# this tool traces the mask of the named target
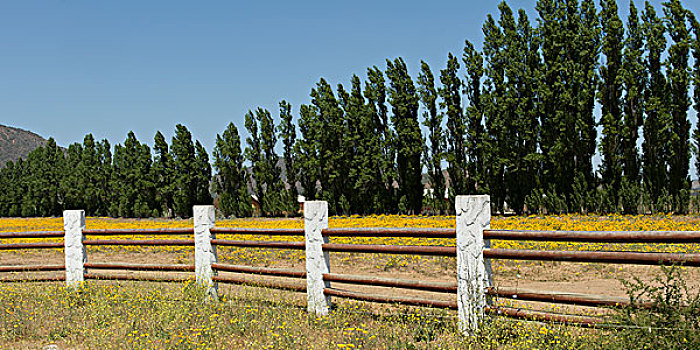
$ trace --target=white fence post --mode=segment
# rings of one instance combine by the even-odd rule
[[[490,241],[483,240],[483,231],[489,229],[491,216],[489,195],[479,195],[477,196],[457,196],[455,204],[456,216],[458,297],[458,309],[459,327],[461,331],[467,334],[474,334],[478,329],[479,323],[483,317],[487,301],[484,288],[491,286],[491,274],[490,261],[483,259],[483,249],[490,247]]]
[[[330,283],[323,280],[323,273],[330,273],[330,264],[328,252],[324,252],[321,245],[328,242],[328,237],[322,237],[322,230],[328,227],[328,203],[324,201],[308,201],[304,203],[304,216],[306,267],[307,295],[308,311],[316,315],[323,316],[327,316],[331,305],[330,297],[324,294],[324,288],[330,287]]]
[[[84,210],[67,210],[63,212],[64,226],[64,249],[66,277],[66,285],[69,287],[78,287],[84,280],[84,265],[87,261],[87,257],[86,250],[83,244],[84,235],[83,231],[85,227],[85,214]]]
[[[218,300],[218,283],[214,282],[212,278],[215,274],[211,265],[217,262],[217,253],[216,246],[211,245],[211,239],[215,239],[215,235],[209,230],[215,226],[215,208],[211,205],[199,205],[193,207],[194,219],[195,262],[195,268],[196,282],[207,289],[207,295],[214,301]]]

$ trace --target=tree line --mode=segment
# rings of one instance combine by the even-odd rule
[[[482,50],[467,39],[460,57],[448,52],[445,68],[435,70],[422,60],[417,77],[412,77],[403,58],[387,59],[385,68],[369,67],[364,78],[353,74],[347,87],[320,79],[310,92],[311,102],[300,106],[296,119],[288,101],[280,102],[278,115],[260,107],[246,114],[244,126],[248,136],[243,143],[233,122],[217,138],[212,160],[184,126],[178,124],[170,145],[159,131],[155,136],[153,149],[138,141],[133,133],[112,149],[107,140],[96,142],[91,135],[62,151],[53,141],[0,170],[0,216],[58,216],[63,209],[85,208],[89,215],[134,216],[191,215],[191,205],[216,202],[224,215],[251,216],[250,194],[256,195],[263,216],[296,213],[298,196],[329,201],[331,213],[418,213],[427,208],[433,212],[448,212],[456,194],[491,194],[494,212],[536,213],[593,212],[605,213],[688,212],[691,203],[689,165],[692,150],[700,148],[700,128],[690,133],[689,108],[700,112],[700,23],[678,0],[665,2],[659,12],[647,1],[640,10],[631,0],[624,24],[616,1],[539,0],[536,4],[537,19],[531,21],[524,10],[513,11],[506,2],[500,3],[498,16],[488,15],[483,27]],[[592,158],[600,155],[601,165],[595,170]],[[426,180],[433,192],[423,195]]]

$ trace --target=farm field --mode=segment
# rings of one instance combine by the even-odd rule
[[[90,299],[86,306],[101,309],[94,317],[115,318],[118,312],[105,310],[109,299],[126,298],[133,301],[132,309],[150,307],[176,318],[182,327],[196,319],[215,328],[230,325],[221,320],[211,321],[207,315],[220,315],[232,325],[240,318],[262,322],[269,317],[280,329],[276,334],[257,335],[258,344],[244,343],[248,337],[245,323],[237,332],[202,330],[192,325],[186,327],[190,333],[177,335],[174,327],[155,338],[149,325],[105,325],[106,332],[136,348],[180,348],[221,347],[213,335],[256,348],[284,348],[283,344],[301,348],[391,348],[390,343],[398,344],[393,348],[406,348],[410,342],[418,348],[461,348],[467,340],[456,335],[454,328],[454,314],[446,311],[370,304],[333,298],[342,316],[332,317],[332,321],[307,321],[304,295],[287,292],[269,292],[260,288],[220,285],[220,290],[231,302],[222,305],[247,305],[244,309],[222,306],[207,306],[208,312],[196,311],[185,304],[168,308],[158,304],[187,295],[186,285],[99,281],[91,284],[87,293],[101,296]],[[661,271],[660,267],[550,262],[508,261],[492,261],[494,285],[498,286],[620,296],[627,296],[622,282],[636,277],[646,282],[652,281]],[[49,340],[68,345],[85,340],[94,319],[81,319],[84,330],[58,337],[40,330],[30,320],[44,313],[35,308],[42,305],[57,310],[66,299],[58,284],[42,283],[35,287],[25,284],[0,284],[0,307],[20,299],[32,305],[34,314],[22,322],[22,332],[15,331],[16,314],[4,314],[0,342],[3,348],[35,348],[40,343]],[[656,216],[566,216],[492,218],[491,229],[614,231],[633,230],[700,230],[700,217]],[[455,258],[375,254],[331,253],[332,272],[434,281],[455,281]],[[502,348],[503,333],[512,338],[512,348],[584,348],[592,333],[576,328],[499,319],[488,330],[493,334],[479,341],[479,347]],[[193,247],[101,247],[88,246],[89,262],[111,262],[181,264],[193,264]],[[304,269],[303,251],[219,247],[219,262],[233,264]],[[517,249],[700,252],[700,246],[695,244],[660,245],[656,244],[596,244],[493,241],[491,247]],[[454,227],[455,217],[355,216],[329,218],[329,227]],[[192,227],[192,220],[86,218],[86,229]],[[0,251],[0,265],[31,264],[62,264],[62,250],[44,251]],[[0,219],[0,232],[62,230],[62,218]],[[276,219],[217,219],[216,227],[303,228],[302,218]],[[331,238],[331,243],[425,245],[455,245],[454,239],[376,238],[339,238]],[[433,299],[450,300],[451,295],[377,287],[353,286],[334,283],[334,287],[362,292],[429,297]],[[601,309],[563,307],[550,304],[496,300],[498,304],[558,312],[565,311],[580,314],[601,314]],[[679,268],[692,291],[700,289],[700,275],[695,268]],[[238,236],[218,235],[222,238],[264,240],[303,240],[301,237]],[[54,310],[51,315],[44,314],[40,323],[52,319],[76,319],[76,315]],[[418,332],[427,332],[428,336],[418,336],[409,330],[419,323]],[[93,347],[103,347],[103,335],[96,336]],[[274,305],[280,309],[256,308],[256,301],[263,305]],[[136,337],[127,333],[142,330],[149,335]],[[305,335],[289,324],[303,324]],[[192,273],[168,273],[172,275],[191,277]],[[28,309],[20,308],[15,311],[25,316]],[[32,242],[38,239],[21,239],[12,242]],[[4,274],[6,278],[22,277],[18,274]],[[263,332],[265,327],[257,326],[254,332]],[[34,272],[32,276],[51,275]],[[426,314],[442,316],[422,318]],[[110,237],[128,239],[136,236]],[[395,316],[399,308],[403,317]],[[250,315],[254,308],[258,316]],[[140,289],[153,290],[147,294]],[[23,293],[34,297],[23,298]]]

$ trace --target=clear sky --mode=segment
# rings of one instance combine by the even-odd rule
[[[481,27],[488,13],[498,15],[496,1],[277,1],[165,1],[23,0],[0,2],[0,123],[31,130],[45,137],[54,137],[61,146],[80,141],[87,132],[120,144],[132,129],[139,139],[150,144],[157,129],[170,138],[177,123],[185,124],[211,153],[216,135],[232,120],[243,133],[243,117],[247,110],[262,106],[277,115],[279,100],[286,99],[292,103],[295,116],[301,103],[310,103],[309,92],[321,76],[334,85],[340,82],[347,86],[353,72],[364,78],[366,67],[374,65],[384,68],[385,58],[404,57],[414,78],[422,58],[436,71],[444,67],[448,51],[460,55],[465,38],[481,47],[482,36]],[[534,22],[534,0],[513,0],[510,7],[526,9]],[[684,0],[684,5],[700,15],[700,0]],[[626,0],[618,2],[625,20],[628,4]],[[653,0],[659,12],[660,1]]]

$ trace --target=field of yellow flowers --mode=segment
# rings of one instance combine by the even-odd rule
[[[309,319],[297,295],[245,288],[223,290],[227,302],[204,306],[194,303],[196,291],[187,283],[180,285],[149,284],[146,289],[141,282],[107,283],[90,284],[77,296],[55,284],[0,284],[0,348],[38,348],[50,342],[71,347],[81,343],[86,348],[169,348],[184,349],[207,348],[318,348],[322,349],[487,348],[510,349],[548,348],[573,349],[588,348],[595,340],[604,349],[607,340],[596,333],[555,325],[549,326],[495,319],[479,339],[463,338],[455,330],[454,315],[448,313],[426,318],[425,310],[399,309],[379,317],[362,314],[371,306],[338,300],[335,317],[325,319]],[[530,288],[583,291],[592,285],[598,293],[620,288],[619,279],[647,274],[656,267],[631,268],[620,274],[621,267],[602,267],[596,264],[584,264],[496,261],[493,265],[496,283]],[[700,230],[700,218],[671,216],[566,216],[494,217],[490,226],[495,229],[554,230]],[[455,258],[392,255],[336,253],[330,257],[333,271],[443,281],[454,280]],[[188,247],[90,247],[88,251],[89,260],[108,262],[193,263],[193,249]],[[492,247],[522,249],[700,252],[698,245],[548,243],[493,241]],[[303,251],[221,247],[218,258],[225,263],[303,268]],[[329,227],[454,227],[455,217],[380,216],[362,217],[330,217]],[[87,218],[86,229],[160,228],[192,227],[192,220]],[[0,218],[0,232],[62,230],[62,218]],[[24,251],[0,251],[0,265],[28,263],[62,263],[63,254],[59,249],[52,252]],[[217,227],[282,228],[303,228],[303,222],[300,218],[282,219],[217,219]],[[331,238],[333,243],[421,245],[455,245],[454,239],[378,238]],[[301,237],[279,237],[244,235],[219,237],[229,239],[277,240],[301,240]],[[119,239],[150,238],[185,238],[181,236],[111,236]],[[36,238],[1,242],[6,243],[41,241]],[[502,304],[518,306],[524,305],[504,300]],[[563,311],[553,307],[548,310]]]

